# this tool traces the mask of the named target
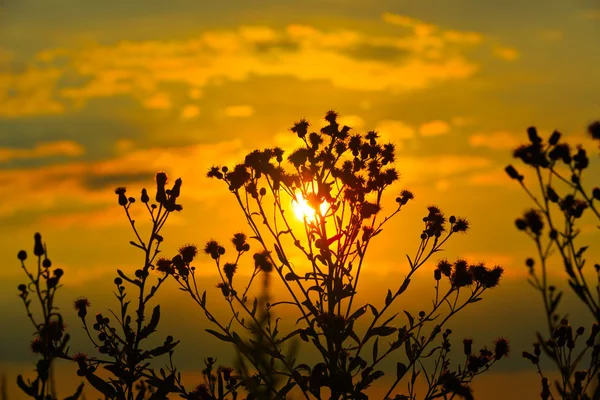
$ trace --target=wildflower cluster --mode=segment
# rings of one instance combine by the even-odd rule
[[[34,238],[33,254],[37,259],[37,267],[33,270],[28,269],[25,264],[29,254],[24,250],[19,251],[17,256],[22,268],[29,279],[29,283],[18,285],[19,296],[23,302],[28,316],[35,329],[33,339],[30,344],[31,351],[41,357],[36,363],[36,379],[26,382],[20,374],[17,379],[17,384],[24,393],[33,398],[42,400],[48,397],[56,397],[56,390],[55,383],[51,377],[51,370],[56,359],[60,357],[67,347],[70,337],[65,331],[66,326],[63,321],[63,317],[55,305],[55,298],[57,291],[61,286],[60,282],[65,272],[60,268],[54,268],[48,256],[47,250],[40,233],[35,233]],[[38,302],[41,309],[41,316],[35,316],[31,308],[32,301]],[[81,393],[83,385],[80,385],[72,398],[77,399]]]
[[[524,352],[523,356],[537,365],[542,379],[542,398],[547,399],[552,397],[549,380],[542,375],[538,363],[542,350],[549,356],[559,369],[562,378],[554,384],[564,398],[585,398],[588,385],[583,383],[584,378],[589,382],[600,367],[598,356],[592,355],[590,368],[585,373],[576,371],[576,364],[571,357],[575,344],[575,338],[583,333],[583,328],[577,329],[575,336],[571,327],[558,311],[563,292],[549,282],[548,265],[551,254],[555,252],[560,259],[568,278],[568,284],[598,324],[600,320],[600,303],[597,296],[600,286],[591,287],[585,270],[587,245],[577,245],[576,239],[580,231],[576,225],[584,216],[600,221],[598,203],[600,199],[600,188],[591,189],[583,187],[583,174],[590,166],[590,159],[585,148],[578,146],[574,149],[562,139],[562,135],[555,130],[545,142],[533,126],[527,130],[529,144],[518,147],[514,152],[514,157],[526,164],[535,174],[533,186],[537,187],[539,198],[534,192],[532,185],[526,185],[525,177],[510,165],[506,167],[507,175],[519,183],[534,203],[534,208],[527,210],[515,222],[517,229],[526,233],[535,243],[538,259],[528,258],[525,263],[529,271],[529,283],[542,295],[549,338],[545,340],[539,332],[534,354]],[[600,122],[594,122],[588,126],[588,132],[593,139],[600,140],[598,132]],[[600,281],[600,264],[596,264],[590,273],[595,275],[595,282]],[[593,337],[584,350],[574,359],[579,360],[594,341]],[[592,332],[594,339],[596,334],[593,328]]]
[[[561,366],[572,373],[572,377],[565,373],[561,373],[561,380],[556,382],[555,385],[561,396],[565,398],[592,399],[586,394],[600,371],[600,344],[595,344],[600,328],[597,323],[593,323],[589,335],[585,335],[585,328],[581,326],[575,330],[569,323],[567,319],[562,319],[553,332],[549,339],[533,343],[533,353],[523,351],[522,356],[530,361],[536,366],[542,381],[541,399],[546,400],[552,398],[549,381],[542,372],[540,361],[542,350],[553,359],[557,359],[565,362]],[[589,363],[587,369],[579,369],[579,363],[584,360],[584,356],[589,356]],[[578,344],[585,338],[583,349],[577,351]]]
[[[300,388],[306,398],[319,397],[322,389],[327,388],[333,398],[366,398],[364,391],[384,373],[376,368],[382,360],[398,350],[407,349],[408,368],[417,369],[419,361],[449,318],[468,304],[478,301],[484,290],[497,286],[502,274],[502,267],[489,269],[482,264],[475,266],[459,261],[445,270],[450,283],[445,294],[440,292],[441,269],[436,270],[436,299],[430,312],[421,311],[418,321],[407,311],[408,324],[403,329],[392,325],[395,315],[383,322],[383,317],[408,288],[412,276],[454,234],[467,232],[469,224],[466,219],[451,216],[448,220],[437,206],[428,207],[419,247],[414,258],[408,257],[409,272],[395,291],[389,290],[380,309],[371,304],[353,307],[366,252],[372,239],[380,234],[386,222],[397,214],[415,196],[408,190],[402,190],[396,199],[397,208],[387,211],[383,207],[384,192],[400,178],[394,164],[396,157],[394,144],[381,142],[377,132],[353,133],[350,127],[338,125],[336,112],[330,111],[325,115],[326,125],[316,132],[305,119],[295,123],[291,130],[303,144],[288,155],[280,148],[251,151],[242,162],[232,167],[212,166],[207,177],[223,181],[237,200],[259,249],[253,256],[254,271],[242,290],[233,285],[233,276],[246,249],[234,241],[237,253],[234,260],[224,261],[224,248],[215,241],[207,242],[205,251],[215,262],[221,278],[218,284],[234,315],[229,325],[218,322],[207,309],[204,297],[191,285],[182,285],[220,330],[211,332],[216,338],[234,343],[238,349],[253,347],[237,334],[232,323],[254,335],[258,326],[267,326],[260,332],[269,346],[269,354],[278,374],[287,377],[287,386]],[[276,275],[285,287],[289,298],[262,306],[256,299],[249,306],[248,289],[262,272],[265,287],[272,275]],[[256,316],[261,312],[269,316],[277,306],[295,306],[301,327],[280,337],[278,329],[268,330],[268,323],[261,325]],[[296,336],[314,345],[323,360],[311,366],[304,363],[301,369],[284,355],[283,345]],[[292,207],[307,204],[300,226],[289,218]],[[369,308],[373,317],[363,334],[357,328],[360,320]],[[398,334],[388,347],[379,352],[379,338]],[[308,269],[292,264],[294,250],[305,259]],[[373,357],[371,363],[361,356],[366,345],[373,346]],[[420,339],[425,328],[435,320],[439,323],[432,328],[429,340]],[[437,315],[445,304],[451,304],[444,318]],[[439,386],[434,379],[430,387]]]

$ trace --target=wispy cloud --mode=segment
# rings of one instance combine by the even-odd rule
[[[498,132],[486,133],[476,133],[470,136],[468,140],[470,146],[475,148],[480,147],[484,147],[496,150],[506,150],[513,149],[523,143],[520,139],[522,135],[518,136],[510,132],[504,131],[496,131]]]
[[[246,105],[232,105],[227,107],[226,107],[224,111],[225,116],[230,117],[249,117],[253,115],[254,113],[254,109],[252,106]]]
[[[439,82],[466,79],[478,71],[478,65],[463,55],[463,49],[480,44],[483,39],[479,33],[448,30],[409,17],[387,13],[382,16],[383,21],[409,29],[397,35],[384,35],[349,29],[323,30],[311,25],[291,24],[281,29],[264,26],[241,26],[236,29],[207,31],[193,38],[171,41],[124,41],[111,45],[99,45],[82,48],[61,48],[44,50],[36,56],[37,67],[31,67],[19,73],[14,66],[0,75],[0,100],[3,104],[1,115],[13,116],[63,112],[73,105],[81,105],[90,99],[126,95],[133,96],[147,108],[161,110],[171,109],[173,105],[169,94],[158,88],[162,84],[184,84],[189,86],[189,97],[196,100],[202,96],[202,88],[218,80],[242,81],[254,76],[290,76],[302,81],[313,80],[325,80],[339,88],[363,91],[407,91],[427,88]],[[391,50],[402,57],[391,59],[386,56]]]
[[[493,52],[494,56],[507,61],[512,61],[516,60],[519,56],[519,52],[515,49],[514,48],[498,46],[494,48]]]
[[[429,137],[432,136],[438,136],[446,134],[450,131],[450,125],[446,121],[440,120],[435,120],[422,124],[419,128],[419,132],[421,136]]]
[[[415,129],[409,125],[401,121],[395,120],[383,120],[376,123],[375,130],[381,134],[382,138],[395,142],[400,141],[406,139],[412,139],[415,135]]]
[[[41,142],[37,144],[32,148],[27,149],[17,148],[0,148],[0,163],[6,162],[11,160],[20,159],[34,159],[55,156],[60,156],[75,157],[80,156],[85,153],[85,149],[78,143],[71,141],[57,141],[53,142]]]

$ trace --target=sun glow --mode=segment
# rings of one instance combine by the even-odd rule
[[[295,215],[298,220],[303,221],[306,219],[307,222],[311,222],[314,221],[316,212],[315,210],[302,195],[301,193],[296,193],[296,200],[292,200],[292,207]],[[327,202],[324,201],[320,206],[320,211],[323,216],[327,212],[328,206]]]

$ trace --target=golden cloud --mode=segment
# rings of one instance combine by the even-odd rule
[[[184,106],[181,112],[180,116],[181,120],[187,120],[196,118],[200,113],[200,109],[198,106],[191,104],[187,104],[189,105]]]
[[[253,115],[254,113],[254,109],[252,106],[246,105],[233,105],[225,108],[224,112],[225,116],[230,117],[249,117]]]
[[[493,52],[494,56],[507,61],[513,61],[517,59],[519,55],[519,53],[516,49],[507,47],[503,47],[499,46],[494,48]]]
[[[462,47],[478,45],[482,39],[481,35],[471,32],[448,30],[408,17],[388,13],[383,15],[382,20],[411,29],[399,35],[380,35],[347,29],[327,31],[308,25],[291,24],[279,30],[266,26],[241,26],[236,29],[207,31],[187,40],[162,41],[122,41],[112,45],[99,45],[76,49],[47,49],[37,55],[35,60],[42,65],[18,74],[7,72],[0,74],[0,100],[3,104],[2,114],[8,116],[63,112],[69,102],[80,105],[92,98],[131,95],[140,101],[145,108],[166,110],[172,107],[168,93],[157,91],[159,84],[181,83],[189,85],[191,99],[199,99],[203,87],[212,82],[226,80],[236,81],[249,79],[252,75],[263,76],[290,76],[300,80],[325,80],[337,87],[354,90],[399,92],[427,88],[439,82],[468,78],[478,70],[478,65],[461,55]],[[360,47],[395,49],[402,55],[402,60],[378,59],[376,55],[354,58],[351,51]],[[66,87],[58,87],[58,80],[66,75],[76,82]],[[60,69],[52,64],[59,58],[64,61]]]
[[[518,136],[510,132],[502,131],[498,131],[487,134],[483,133],[476,133],[470,136],[468,140],[470,147],[484,147],[496,150],[511,150],[523,143],[519,138],[524,136],[522,135]]]
[[[435,120],[423,124],[420,126],[419,131],[420,135],[427,137],[434,136],[438,136],[446,134],[450,131],[450,125],[445,121],[439,120]]]
[[[0,163],[16,159],[32,159],[49,157],[54,156],[59,156],[76,157],[84,154],[85,150],[80,144],[72,141],[57,141],[53,142],[43,142],[36,144],[33,148],[29,149],[5,148],[0,148]]]
[[[376,124],[375,131],[379,132],[384,140],[389,140],[394,142],[406,139],[410,139],[415,136],[415,132],[414,128],[400,121],[394,120],[382,120]]]

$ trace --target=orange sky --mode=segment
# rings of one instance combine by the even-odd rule
[[[382,285],[401,281],[407,269],[405,253],[415,253],[425,206],[436,203],[447,213],[467,217],[473,226],[468,235],[454,239],[444,255],[505,266],[503,284],[454,323],[456,330],[483,345],[501,335],[510,337],[514,355],[499,366],[498,379],[532,373],[531,365],[518,357],[535,339],[534,330],[542,327],[540,298],[527,286],[524,259],[533,253],[533,244],[515,230],[513,220],[529,205],[526,195],[503,173],[513,148],[526,139],[525,128],[535,124],[543,136],[558,128],[572,142],[596,148],[585,135],[586,124],[600,117],[600,50],[600,9],[591,2],[533,1],[480,2],[475,0],[402,2],[390,1],[289,0],[197,2],[192,0],[94,3],[71,0],[4,0],[0,6],[0,219],[0,319],[13,328],[0,332],[0,363],[13,377],[32,359],[27,349],[30,328],[14,288],[23,280],[15,255],[20,248],[30,249],[34,231],[42,232],[54,263],[66,271],[61,302],[75,337],[73,347],[87,343],[69,306],[73,298],[87,294],[98,311],[110,303],[115,268],[135,269],[140,257],[128,243],[132,234],[113,193],[115,186],[126,186],[133,192],[151,185],[156,170],[183,179],[182,200],[184,211],[170,220],[165,230],[167,254],[190,241],[201,245],[211,237],[226,242],[232,233],[245,228],[242,215],[225,187],[205,177],[211,164],[234,164],[255,148],[279,146],[292,150],[297,144],[288,129],[302,117],[320,127],[324,113],[331,108],[340,113],[340,122],[360,131],[375,130],[397,145],[400,182],[390,190],[388,205],[404,186],[414,191],[417,198],[383,232],[369,258],[363,282],[363,297],[383,302]],[[227,353],[202,332],[208,323],[174,287],[167,285],[162,296],[168,313],[165,320],[181,329],[180,365],[191,374],[197,369],[196,360],[213,350],[226,358]],[[430,269],[421,273],[405,306],[414,311],[431,300]],[[214,268],[206,257],[198,261],[206,286],[216,293]],[[582,225],[581,243],[598,242],[598,229],[587,219]],[[521,385],[502,385],[505,396],[518,396]],[[588,250],[589,263],[598,262],[600,251],[596,248]],[[599,164],[593,159],[589,177],[600,176]],[[551,273],[559,281],[565,277],[558,268]],[[584,315],[572,311],[570,317],[583,319]]]

